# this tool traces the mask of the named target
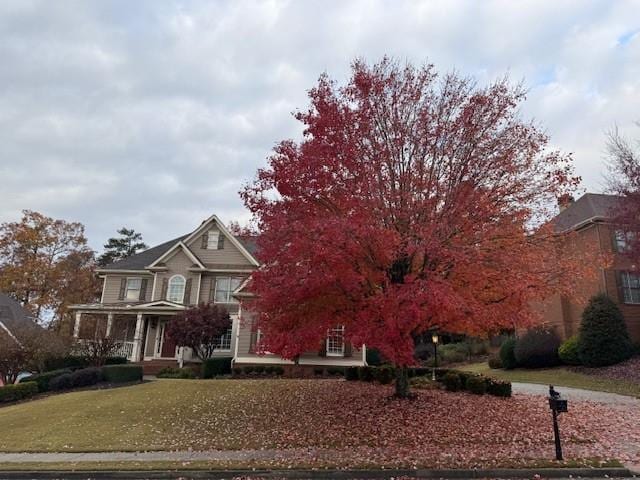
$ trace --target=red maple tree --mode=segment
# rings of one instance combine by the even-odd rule
[[[571,157],[549,149],[547,136],[533,124],[520,120],[517,109],[525,97],[523,89],[503,79],[481,89],[471,79],[452,74],[438,75],[432,64],[418,68],[386,59],[373,66],[356,60],[349,83],[340,87],[325,74],[309,93],[311,106],[295,116],[305,127],[302,142],[287,140],[278,144],[267,165],[241,193],[260,230],[259,251],[263,267],[253,275],[251,287],[257,295],[252,308],[259,313],[258,324],[264,335],[264,348],[290,359],[319,346],[332,326],[345,325],[345,341],[377,349],[397,366],[396,390],[401,397],[409,394],[405,367],[414,364],[414,337],[431,329],[480,335],[536,321],[529,303],[557,292],[571,290],[582,263],[567,253],[560,255],[561,239],[547,222],[558,197],[574,189],[579,180],[573,175]]]

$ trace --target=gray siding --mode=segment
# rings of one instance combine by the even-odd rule
[[[232,266],[238,268],[255,268],[243,254],[232,243],[229,238],[225,238],[224,243],[224,248],[219,250],[210,250],[202,248],[203,236],[210,230],[207,230],[190,241],[187,245],[190,249],[207,268],[219,268],[222,266]],[[211,230],[218,230],[214,225]]]
[[[165,261],[165,265],[168,271],[161,272],[157,272],[157,276],[153,300],[161,300],[163,283],[164,279],[168,280],[174,275],[179,274],[184,276],[186,280],[191,279],[191,294],[189,299],[184,300],[184,304],[195,304],[197,300],[197,294],[199,274],[187,271],[193,266],[193,263],[187,256],[182,249],[178,249],[169,259]]]

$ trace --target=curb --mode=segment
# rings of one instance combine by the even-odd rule
[[[570,477],[595,478],[609,478],[632,477],[633,473],[625,468],[578,468],[498,469],[441,469],[353,470],[208,470],[178,470],[156,471],[152,470],[82,471],[0,471],[0,479],[13,480],[38,479],[85,479],[89,478],[98,480],[117,479],[124,480],[145,478],[146,479],[215,479],[220,480],[238,477],[250,477],[296,479],[379,479],[397,477],[405,477],[419,479],[468,479],[491,478],[532,478],[537,475],[542,478],[566,478]]]

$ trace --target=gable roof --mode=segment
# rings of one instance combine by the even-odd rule
[[[186,238],[189,235],[187,234],[143,251],[112,263],[100,268],[99,270],[143,270],[149,265],[162,256],[176,244]]]
[[[565,231],[573,229],[589,221],[596,220],[605,220],[611,218],[614,210],[619,204],[621,197],[614,195],[587,193],[577,200],[573,202],[553,219],[556,231]]]
[[[163,254],[155,260],[148,266],[149,268],[158,266],[157,264],[164,260],[168,259],[173,251],[181,248],[186,255],[194,264],[201,268],[206,268],[202,263],[184,243],[180,240],[170,248]]]
[[[10,332],[22,326],[26,326],[30,327],[35,326],[33,318],[27,310],[20,305],[20,303],[4,293],[0,292],[0,328],[6,328]]]

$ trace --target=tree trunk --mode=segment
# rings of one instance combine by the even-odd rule
[[[409,386],[408,367],[396,367],[396,379],[395,386],[396,394],[395,392],[396,397],[401,398],[409,398],[410,394],[409,390]]]

